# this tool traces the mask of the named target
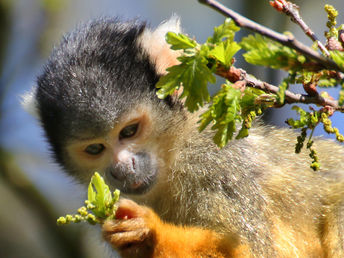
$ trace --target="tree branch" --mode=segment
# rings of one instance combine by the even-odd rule
[[[301,27],[301,28],[305,33],[312,41],[316,42],[319,48],[326,56],[330,55],[328,51],[308,25],[307,25],[301,17],[300,13],[299,12],[299,8],[300,7],[295,4],[285,0],[277,0],[273,1],[270,1],[270,5],[274,7],[277,11],[285,13],[288,16],[290,16],[292,21]]]
[[[227,70],[221,68],[217,69],[216,73],[220,76],[225,78],[231,82],[241,86],[246,86],[256,88],[262,90],[267,93],[277,94],[279,90],[279,87],[257,79],[253,76],[247,73],[245,70],[232,66]],[[344,106],[339,106],[338,101],[329,98],[325,98],[320,95],[311,96],[302,94],[297,94],[287,90],[285,92],[285,103],[292,104],[292,103],[315,104],[325,107],[332,107],[333,109],[344,113]]]
[[[291,36],[287,36],[274,31],[270,29],[252,21],[230,9],[215,0],[198,0],[199,2],[208,6],[212,8],[226,16],[232,18],[236,25],[240,27],[245,28],[260,34],[280,43],[293,49],[313,60],[320,64],[326,69],[330,69],[343,72],[339,66],[336,63],[320,54],[302,43]]]

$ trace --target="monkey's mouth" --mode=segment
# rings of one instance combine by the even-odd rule
[[[113,187],[120,190],[122,193],[129,194],[143,194],[147,192],[151,189],[154,184],[156,177],[154,172],[149,175],[140,176],[140,175],[133,176],[131,173],[131,175],[121,176],[121,172],[120,174],[116,169],[108,169],[105,173],[106,179],[110,184]]]

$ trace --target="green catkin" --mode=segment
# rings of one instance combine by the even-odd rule
[[[114,191],[112,195],[108,187],[105,183],[102,177],[96,172],[95,173],[91,180],[88,191],[89,191],[89,199],[85,201],[85,206],[80,207],[77,211],[78,214],[72,215],[69,214],[63,217],[59,217],[57,220],[57,225],[63,225],[71,223],[77,223],[85,221],[93,225],[98,223],[102,223],[103,220],[108,218],[112,219],[113,218],[117,208],[116,204],[119,199],[120,191],[118,190]]]

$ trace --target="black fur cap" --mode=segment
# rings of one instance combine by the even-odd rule
[[[83,131],[90,135],[99,136],[113,126],[120,112],[124,112],[123,107],[130,108],[131,104],[137,103],[141,98],[150,98],[154,101],[159,101],[155,95],[155,85],[159,78],[152,63],[144,50],[139,47],[138,39],[146,28],[146,24],[136,21],[122,22],[114,18],[102,18],[80,26],[73,32],[65,36],[59,46],[54,49],[42,73],[37,80],[36,103],[42,125],[53,148],[57,160],[61,162],[61,146],[68,139],[78,136]],[[169,97],[165,102],[172,108],[174,102]]]

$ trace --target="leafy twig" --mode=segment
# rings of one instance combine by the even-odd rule
[[[86,221],[93,225],[98,223],[102,223],[106,219],[113,219],[115,215],[117,208],[117,203],[119,199],[120,190],[115,190],[112,195],[109,187],[105,182],[103,178],[96,172],[95,172],[90,181],[88,188],[88,200],[85,201],[85,206],[80,207],[77,211],[79,213],[75,215],[66,214],[68,215],[60,217],[56,220],[58,225],[63,225],[71,223],[78,223],[82,221]]]
[[[231,66],[229,70],[221,69],[217,69],[216,73],[221,76],[225,78],[236,85],[246,86],[251,87],[262,90],[268,93],[272,93],[277,94],[279,91],[279,87],[257,79],[251,75],[246,72],[245,70]],[[344,106],[340,106],[337,101],[329,98],[325,98],[320,95],[311,96],[302,94],[297,94],[287,90],[285,92],[285,103],[291,104],[294,103],[315,104],[323,106],[329,106],[340,112],[344,112]]]
[[[251,30],[278,42],[295,50],[309,58],[317,62],[327,69],[332,69],[338,71],[342,71],[344,70],[331,60],[323,56],[309,47],[300,42],[290,35],[285,35],[281,34],[259,24],[252,21],[232,10],[226,7],[217,1],[215,0],[199,0],[199,2],[208,6],[223,14],[224,15],[233,19],[237,26]]]

